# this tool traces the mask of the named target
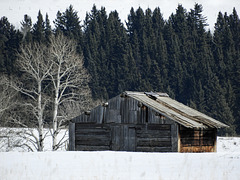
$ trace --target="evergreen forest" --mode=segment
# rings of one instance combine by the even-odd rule
[[[171,97],[204,113],[230,126],[231,127],[220,131],[220,135],[240,135],[240,20],[235,7],[231,14],[219,12],[213,31],[209,31],[207,19],[203,14],[203,8],[201,4],[196,5],[188,12],[182,5],[178,5],[175,12],[167,19],[163,18],[159,6],[154,9],[131,8],[127,19],[124,23],[120,18],[117,11],[113,11],[108,14],[104,7],[98,8],[94,5],[89,13],[83,18],[78,16],[77,9],[70,5],[65,11],[56,13],[56,18],[52,24],[47,15],[42,15],[40,10],[36,22],[32,22],[31,18],[26,14],[21,22],[21,29],[16,29],[6,17],[1,17],[0,22],[0,76],[5,75],[13,77],[24,77],[16,65],[17,54],[21,45],[35,42],[47,44],[51,35],[61,32],[67,37],[75,40],[77,52],[84,57],[84,65],[91,77],[89,84],[93,99],[107,100],[125,91],[142,91],[165,92]]]

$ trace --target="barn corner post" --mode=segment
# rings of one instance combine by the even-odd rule
[[[177,144],[178,148],[177,146],[177,152],[181,152],[181,141],[180,128],[180,124],[177,125],[177,131],[178,129],[177,133],[178,137],[177,135]]]
[[[214,131],[214,137],[213,140],[214,138],[213,148],[213,152],[217,152],[217,128],[215,128]]]
[[[69,151],[75,151],[75,123],[71,122],[69,124]]]

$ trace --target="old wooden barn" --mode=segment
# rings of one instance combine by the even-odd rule
[[[172,99],[166,93],[153,93],[133,92],[127,91],[111,99],[107,102],[71,120],[69,127],[69,140],[70,150],[83,151],[99,151],[103,150],[124,151],[151,152],[215,152],[216,148],[217,128],[227,127],[226,125],[177,101]]]

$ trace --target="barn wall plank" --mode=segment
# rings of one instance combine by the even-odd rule
[[[80,145],[76,145],[76,151],[102,151],[111,150],[109,146],[90,146]]]
[[[138,118],[137,120],[138,116],[137,113],[138,115],[137,111],[133,110],[130,110],[128,113],[128,119],[129,119],[128,123],[131,124],[137,124]]]
[[[69,125],[69,151],[74,151],[75,149],[75,123],[70,122]]]
[[[93,129],[87,129],[83,131],[80,131],[78,130],[75,135],[75,139],[78,139],[82,137],[84,138],[84,136],[90,136],[88,135],[95,136],[107,136],[109,135],[109,131],[104,131],[106,130],[101,131],[97,131]]]
[[[136,129],[132,127],[131,127],[129,128],[128,129],[128,151],[135,151],[136,149]]]
[[[178,152],[178,124],[177,123],[173,123],[172,125],[171,123],[171,139],[172,147],[171,151],[174,152]]]
[[[129,147],[128,144],[129,146],[128,142],[129,138],[128,140],[129,137],[128,132],[128,125],[123,125],[122,128],[122,145],[121,150],[126,151],[127,151]]]
[[[136,141],[137,139],[136,146],[136,151],[151,152],[162,152],[171,151],[172,147],[171,138],[171,125],[164,124],[158,125],[160,124],[147,124],[149,125],[144,126],[146,125],[138,126],[136,129]]]
[[[111,129],[111,142],[112,142],[111,146],[111,150],[115,151],[119,151],[121,149],[120,144],[121,146],[121,130],[120,125],[114,125],[116,126],[112,126]]]
[[[77,141],[75,141],[77,145],[93,146],[110,146],[110,138],[108,137],[104,137],[102,136],[98,138],[89,136],[88,138],[84,138],[79,140],[77,139],[75,140]]]
[[[95,108],[91,111],[90,116],[89,122],[95,122],[99,124],[103,123],[104,109],[104,108],[106,108],[101,105]]]
[[[137,105],[137,101],[131,98],[127,97],[123,98],[120,99],[122,99],[121,104],[120,115],[121,113],[121,123],[128,124],[137,124],[138,116],[138,111],[139,109]]]
[[[171,147],[139,147],[139,145],[136,149],[137,152],[170,152],[171,151]]]
[[[171,130],[171,125],[167,124],[163,124],[159,125],[155,124],[155,125],[148,124],[147,127],[148,130],[164,130],[168,131]]]
[[[183,127],[180,127],[180,151],[183,152],[215,152],[216,150],[215,146],[216,142],[216,130],[215,128],[199,129],[191,129]]]
[[[146,106],[142,106],[139,108],[138,115],[138,119],[137,124],[146,124],[147,109],[147,107]]]
[[[81,115],[76,117],[71,121],[75,123],[86,122],[90,122],[89,119],[90,116],[88,115],[83,114]]]
[[[121,97],[119,96],[117,96],[113,98],[108,101],[108,107],[109,109],[113,109],[118,110],[116,109],[120,110],[121,102]]]
[[[146,130],[138,130],[137,133],[137,137],[142,138],[147,137],[145,138],[158,137],[171,137],[171,133],[170,131],[166,131],[152,130],[144,131]]]
[[[148,120],[148,123],[151,124],[159,124],[158,119],[156,116],[156,112],[150,108],[148,108],[148,118],[147,116]]]
[[[129,105],[128,103],[129,99],[128,97],[124,97],[123,99],[122,97],[121,108],[120,112],[121,118],[121,123],[125,124],[129,123],[129,116],[128,118],[129,112]]]
[[[111,134],[110,128],[108,125],[98,124],[88,124],[76,123],[75,129],[75,146],[76,150],[109,150],[110,149],[111,141]]]

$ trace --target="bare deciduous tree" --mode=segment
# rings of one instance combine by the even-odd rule
[[[83,65],[83,57],[76,52],[76,44],[73,40],[69,40],[61,34],[50,37],[50,43],[46,46],[42,44],[35,43],[21,46],[21,51],[18,55],[17,64],[23,73],[23,77],[19,78],[19,81],[9,83],[16,91],[25,95],[24,102],[20,104],[24,113],[31,117],[37,126],[38,136],[33,130],[29,129],[28,124],[24,123],[21,117],[16,115],[18,113],[12,113],[12,118],[13,122],[28,130],[20,135],[24,137],[24,133],[28,137],[32,147],[35,147],[39,152],[44,150],[43,142],[47,134],[44,130],[44,123],[45,121],[44,116],[48,112],[52,111],[52,127],[50,130],[52,137],[52,150],[56,150],[62,146],[66,142],[66,138],[68,121],[69,120],[80,113],[81,106],[85,106],[87,101],[91,101],[91,92],[88,86],[89,76]],[[57,135],[64,129],[66,133],[62,137]],[[47,111],[46,109],[46,105],[53,105]],[[46,84],[49,85],[47,91],[45,88]],[[77,110],[78,114],[75,113]]]
[[[30,44],[21,46],[21,51],[18,55],[17,63],[20,70],[24,72],[24,79],[20,77],[19,81],[12,82],[11,85],[14,89],[28,97],[26,101],[23,105],[28,107],[31,111],[32,118],[35,119],[38,124],[37,128],[38,132],[38,137],[33,136],[37,145],[37,151],[43,151],[43,141],[46,134],[43,133],[44,124],[44,120],[43,118],[45,107],[47,103],[48,99],[44,95],[43,83],[47,77],[49,72],[52,68],[51,62],[47,58],[48,56],[47,51],[47,47],[42,44],[34,43]],[[26,124],[22,123],[20,118],[13,117],[14,122],[26,128],[28,127]]]
[[[14,100],[13,100],[16,95],[16,92],[7,85],[7,77],[3,74],[1,74],[0,85],[0,124],[1,126],[5,126],[8,122],[8,116],[4,113],[7,111],[15,104]],[[5,130],[8,128],[0,128],[0,150],[1,152],[5,144],[8,146],[9,146],[9,132]]]
[[[83,65],[83,57],[79,55],[76,51],[76,43],[72,40],[68,39],[61,34],[59,34],[55,37],[52,37],[50,43],[51,45],[49,49],[50,57],[52,64],[52,69],[49,73],[53,86],[53,116],[52,125],[53,150],[57,150],[59,146],[60,146],[62,142],[61,140],[57,140],[57,136],[62,128],[66,128],[66,121],[70,120],[71,115],[67,111],[63,111],[63,107],[72,102],[79,101],[80,97],[85,96],[89,96],[90,92],[88,85],[89,76],[86,70]]]
[[[7,85],[7,81],[8,81],[6,76],[5,75],[1,75],[0,84],[0,120],[2,120],[3,113],[7,110],[12,107],[14,103],[13,100],[13,99],[16,94],[16,92]]]

